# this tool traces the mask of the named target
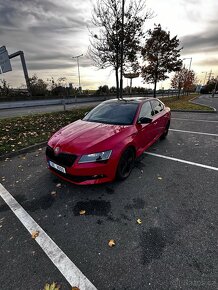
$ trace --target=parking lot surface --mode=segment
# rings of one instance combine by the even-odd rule
[[[155,143],[148,151],[151,155],[144,153],[142,158],[136,162],[136,165],[128,180],[93,186],[77,186],[62,181],[49,173],[45,159],[45,148],[0,162],[0,182],[26,212],[24,219],[32,218],[61,250],[62,259],[64,254],[81,271],[88,281],[98,289],[205,289],[218,289],[218,247],[217,214],[218,210],[217,195],[218,165],[218,114],[200,113],[172,113],[171,129],[166,140]],[[65,278],[76,274],[67,269],[62,272],[52,262],[52,253],[46,253],[42,242],[41,247],[27,230],[4,201],[0,198],[0,245],[1,289],[42,289],[46,283],[58,282],[60,289],[71,289],[74,285],[83,289],[79,284],[74,284]],[[107,244],[112,238],[115,242],[115,246],[111,248]],[[80,210],[86,211],[82,216]],[[136,222],[140,219],[141,223]]]

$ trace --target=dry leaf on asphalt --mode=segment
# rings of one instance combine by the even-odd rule
[[[115,245],[115,240],[112,239],[111,241],[110,239],[108,243],[109,247],[114,247]]]
[[[57,186],[55,187],[60,188],[61,187],[61,183],[59,183],[55,185]]]
[[[44,285],[44,290],[59,290],[60,288],[60,287],[58,284],[57,286],[55,282],[54,282],[51,284],[46,283],[45,287]]]
[[[142,224],[142,220],[141,219],[137,219],[137,223],[140,224]]]
[[[84,210],[80,210],[79,214],[82,215],[83,215],[87,212]]]
[[[162,177],[158,176],[158,180],[162,180]]]
[[[39,236],[39,231],[33,231],[31,235],[33,239],[34,239]]]
[[[57,192],[56,191],[52,191],[51,194],[52,196],[56,196],[57,194]]]

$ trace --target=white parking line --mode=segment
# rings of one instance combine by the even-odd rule
[[[89,290],[98,290],[65,254],[55,243],[45,232],[34,220],[24,209],[8,191],[7,191],[0,182],[0,195],[5,202],[11,209],[13,212],[30,233],[30,234],[38,230],[39,236],[35,240],[66,279],[72,287],[78,287],[80,290],[84,289]]]
[[[178,118],[172,118],[170,119],[179,120],[189,121],[200,122],[205,122],[218,123],[218,121],[212,120],[196,120],[192,119]]]
[[[149,152],[145,152],[143,153],[149,155],[162,158],[174,161],[183,163],[196,166],[212,170],[218,171],[218,168],[216,167],[206,165],[198,163],[188,161],[181,159],[176,158],[167,156],[154,153]]]
[[[218,137],[218,134],[207,133],[201,132],[189,131],[183,130],[173,129],[169,129],[170,131],[177,132],[189,133],[194,134],[205,135],[210,136],[214,136]]]

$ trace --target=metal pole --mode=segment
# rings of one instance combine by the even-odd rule
[[[79,87],[79,93],[81,93],[81,88],[80,77],[79,62],[79,57],[83,56],[83,54],[79,55],[71,58],[75,59],[76,57],[77,61],[78,71]],[[76,100],[76,94],[75,96],[75,102]]]
[[[120,69],[120,97],[122,100],[123,90],[123,50],[124,34],[124,10],[125,0],[122,0],[122,19],[121,26],[122,24],[121,31],[121,49],[120,56],[121,60]]]
[[[26,82],[27,88],[30,95],[30,96],[32,95],[31,92],[30,84],[27,68],[24,55],[23,51],[18,51],[14,53],[10,55],[9,54],[9,59],[11,59],[15,57],[20,56],[21,61],[24,74],[24,75]]]

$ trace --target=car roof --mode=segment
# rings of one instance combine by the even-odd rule
[[[128,98],[118,99],[111,99],[103,102],[106,103],[136,103],[138,104],[144,102],[144,101],[153,99],[155,98],[149,97],[126,97]]]

